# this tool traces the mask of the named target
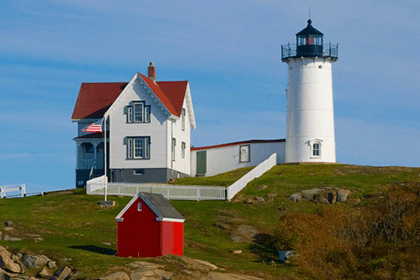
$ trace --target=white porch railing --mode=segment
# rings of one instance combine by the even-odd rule
[[[183,185],[162,184],[150,183],[108,183],[107,192],[108,195],[126,196],[134,196],[139,192],[158,193],[164,195],[167,199],[182,200],[230,200],[251,181],[256,178],[259,177],[276,165],[277,155],[275,152],[267,159],[254,168],[234,183],[228,187],[220,186]],[[86,188],[87,194],[92,195],[104,195],[105,185],[106,180],[104,175],[87,181]]]
[[[277,159],[277,155],[278,154],[274,153],[267,159],[254,168],[234,183],[228,187],[227,192],[227,200],[230,200],[240,191],[251,181],[260,176],[269,170],[274,166],[276,165]]]
[[[14,185],[0,186],[0,198],[20,197],[24,197],[26,194],[26,185],[24,184],[18,184]]]

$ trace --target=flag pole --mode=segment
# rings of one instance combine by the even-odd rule
[[[103,120],[104,122],[104,157],[104,165],[105,183],[105,199],[103,200],[107,201],[107,185],[108,181],[107,176],[107,149],[106,132],[107,128],[106,125],[107,121],[106,120],[106,115],[105,115]]]

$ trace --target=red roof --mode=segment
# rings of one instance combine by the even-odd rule
[[[236,142],[229,143],[223,144],[214,145],[210,146],[196,147],[191,147],[192,152],[193,151],[200,150],[205,150],[209,149],[225,147],[230,146],[246,144],[257,143],[264,143],[281,142],[285,142],[285,139],[274,139],[270,140],[251,140]]]
[[[170,112],[172,114],[180,117],[183,103],[188,82],[189,81],[157,81],[156,84],[149,78],[141,74],[140,75],[164,105]]]
[[[73,113],[72,119],[98,118],[102,118],[104,114],[118,97],[128,83],[82,83],[76,103]],[[140,75],[170,113],[179,117],[181,114],[183,102],[188,82],[189,81],[158,82],[154,83],[152,80],[141,74]]]
[[[76,103],[75,107],[73,112],[72,119],[97,118],[102,118],[107,109],[111,106],[116,99],[128,83],[82,83]]]

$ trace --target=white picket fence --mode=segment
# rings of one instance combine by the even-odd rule
[[[0,186],[0,198],[23,197],[27,196],[26,195],[26,185],[24,184],[15,184],[17,185],[12,185]]]
[[[229,187],[219,186],[185,185],[160,184],[152,183],[107,183],[107,195],[126,196],[134,196],[139,192],[158,193],[164,195],[167,199],[180,200],[194,200],[198,201],[203,200],[230,200],[251,181],[260,176],[272,168],[276,163],[277,154],[274,154],[254,168]],[[105,185],[106,179],[104,175],[90,180],[87,182],[86,191],[88,195],[105,195]]]
[[[134,196],[139,192],[157,193],[164,195],[166,199],[183,200],[194,200],[198,201],[203,200],[226,200],[226,187],[220,186],[207,186],[185,185],[158,184],[154,183],[146,183],[142,184],[130,183],[108,183],[107,188],[107,195],[128,196]],[[87,184],[87,194],[96,195],[104,195],[104,184],[100,182],[95,183],[90,180]],[[98,178],[103,179],[104,176]]]

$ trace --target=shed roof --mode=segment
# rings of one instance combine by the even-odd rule
[[[143,193],[139,192],[124,208],[117,216],[116,219],[118,221],[122,221],[124,213],[130,208],[135,201],[139,198],[145,203],[149,206],[156,215],[158,220],[166,220],[164,219],[174,220],[182,222],[184,221],[184,217],[174,208],[164,196],[160,194],[148,193]]]
[[[184,219],[182,215],[176,210],[162,194],[146,193],[139,193],[139,195],[145,202],[149,202],[156,210],[161,218],[178,219]]]

